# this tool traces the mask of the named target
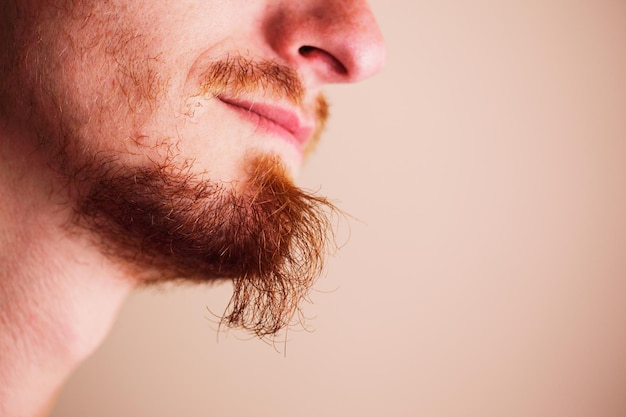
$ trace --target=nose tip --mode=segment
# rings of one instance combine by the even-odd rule
[[[383,37],[371,10],[365,0],[316,0],[318,1],[286,2],[299,5],[287,10],[283,9],[268,26],[268,36],[271,45],[282,57],[304,74],[314,78],[319,83],[340,83],[361,81],[377,73],[384,67],[386,60],[386,49]]]
[[[349,39],[350,44],[346,46],[346,50],[342,57],[342,61],[347,70],[348,81],[353,82],[360,81],[376,74],[382,70],[386,63],[387,51],[383,37],[375,21],[374,22],[374,27],[360,38]]]
[[[367,5],[363,4],[364,9],[356,13],[344,10],[343,23],[334,17],[329,25],[320,37],[319,43],[324,51],[338,61],[345,70],[343,74],[338,74],[337,81],[342,82],[357,82],[372,76],[381,71],[386,62],[386,47],[382,34],[372,13]]]

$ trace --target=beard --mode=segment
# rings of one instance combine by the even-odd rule
[[[11,51],[11,65],[2,68],[1,105],[4,117],[23,118],[39,139],[38,151],[46,154],[65,188],[73,213],[69,227],[72,232],[86,231],[98,249],[143,285],[166,282],[219,282],[227,279],[233,281],[233,295],[220,322],[231,327],[246,329],[261,337],[274,334],[290,324],[323,268],[324,258],[334,247],[332,225],[337,209],[326,199],[297,188],[276,156],[265,154],[248,154],[241,163],[245,175],[240,183],[219,182],[193,170],[193,161],[175,154],[176,144],[156,138],[167,149],[156,149],[156,153],[170,155],[160,159],[147,156],[140,165],[125,163],[127,156],[155,150],[156,144],[145,148],[139,143],[125,155],[118,150],[102,150],[102,144],[118,142],[119,131],[113,132],[110,138],[94,137],[101,134],[96,121],[114,117],[119,109],[137,125],[157,108],[168,83],[155,68],[124,68],[124,63],[152,62],[137,56],[126,56],[129,42],[121,42],[127,49],[97,54],[116,70],[122,98],[95,114],[80,106],[80,97],[73,101],[71,87],[62,85],[61,76],[67,76],[63,62],[53,56],[57,48],[53,29],[46,33],[43,23],[19,49]],[[198,89],[198,95],[217,97],[222,93],[253,92],[283,97],[296,105],[301,105],[304,90],[296,74],[288,68],[269,61],[254,61],[235,55],[216,61],[208,68]],[[327,115],[325,101],[320,97],[316,102],[317,132],[304,150],[307,154],[318,137]],[[50,19],[51,29],[59,26],[55,19]]]
[[[195,175],[167,165],[158,165],[148,168],[126,168],[113,174],[102,175],[92,184],[88,193],[80,202],[75,213],[75,224],[92,231],[104,253],[122,262],[132,275],[139,276],[144,284],[172,281],[203,282],[229,279],[233,281],[233,295],[222,320],[223,324],[248,330],[261,337],[275,334],[290,323],[322,269],[332,236],[331,219],[336,210],[327,199],[306,192],[293,185],[277,158],[257,156],[248,161],[247,181],[239,188],[200,179]]]

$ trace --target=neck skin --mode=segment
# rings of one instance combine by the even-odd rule
[[[68,232],[65,226],[72,209],[52,192],[61,190],[54,182],[55,175],[35,148],[35,141],[23,134],[24,130],[9,128],[0,121],[0,238],[0,415],[6,417],[41,416],[68,375],[97,348],[106,335],[123,301],[135,284],[105,258],[89,243],[86,236]]]

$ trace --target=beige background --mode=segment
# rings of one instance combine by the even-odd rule
[[[626,411],[626,0],[377,0],[372,3],[389,44],[389,63],[383,75],[358,86],[330,88],[334,116],[321,149],[306,168],[301,183],[329,195],[353,216],[348,243],[332,261],[307,310],[313,332],[291,331],[287,345],[272,346],[233,331],[218,338],[207,308],[219,312],[228,298],[228,288],[193,288],[136,294],[128,301],[106,344],[70,379],[53,416],[242,416],[301,417],[379,416],[464,417],[468,416],[623,417]]]

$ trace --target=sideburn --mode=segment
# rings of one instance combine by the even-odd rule
[[[145,285],[167,281],[215,282],[224,279],[233,279],[234,294],[222,319],[224,324],[249,330],[259,336],[275,334],[290,323],[323,267],[325,257],[334,244],[331,221],[337,210],[327,199],[307,193],[293,185],[277,159],[260,157],[251,161],[248,181],[237,188],[200,180],[197,176],[166,165],[104,170],[78,205],[76,216],[77,224],[92,231],[104,253],[121,263]]]

